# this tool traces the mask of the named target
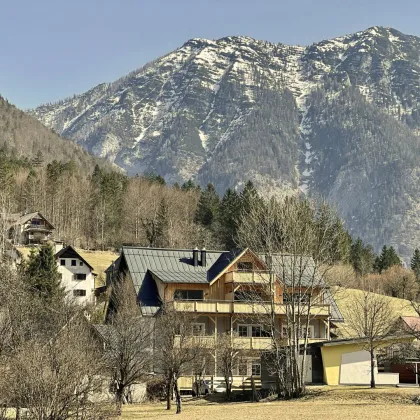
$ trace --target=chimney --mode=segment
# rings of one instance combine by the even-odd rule
[[[196,267],[198,266],[198,253],[199,251],[197,247],[193,250],[193,266]]]
[[[206,267],[206,257],[207,259],[206,253],[206,249],[204,248],[202,248],[201,253],[201,265],[204,267]]]

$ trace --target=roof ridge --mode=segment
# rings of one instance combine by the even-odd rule
[[[149,247],[135,246],[127,245],[123,245],[122,248],[123,249],[131,248],[132,249],[154,250],[161,251],[172,251],[187,252],[191,252],[195,249],[191,248],[183,248],[185,249],[179,248],[167,248]],[[205,249],[206,252],[217,253],[229,253],[233,251],[219,250],[209,250]],[[200,251],[203,249],[197,249]]]

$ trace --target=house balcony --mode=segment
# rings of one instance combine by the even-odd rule
[[[270,273],[267,271],[236,271],[234,272],[230,272],[226,273],[225,278],[225,283],[251,284],[268,284],[270,280]]]
[[[270,302],[219,301],[199,301],[177,300],[174,303],[174,309],[178,311],[205,314],[243,314],[268,315],[271,310]],[[328,305],[313,305],[310,309],[310,316],[329,316],[330,306]],[[285,315],[288,307],[286,304],[275,304],[275,313],[278,315]],[[306,308],[302,304],[300,310],[302,314],[307,313]]]
[[[30,231],[37,232],[43,232],[47,234],[49,234],[53,231],[50,229],[43,225],[39,225],[31,224],[25,227],[25,231],[32,232]]]
[[[238,350],[255,350],[260,351],[269,350],[272,346],[272,341],[271,337],[239,337],[235,335],[232,336],[233,342],[233,347]],[[187,348],[197,346],[208,349],[217,349],[217,340],[215,335],[205,335],[199,336],[189,337],[183,345]],[[329,340],[325,338],[314,338],[308,338],[308,343],[312,343]],[[175,346],[180,347],[180,336],[176,336],[175,341]],[[287,338],[281,338],[279,344],[287,346]],[[305,340],[298,340],[303,344]]]
[[[270,348],[271,344],[271,337],[243,337],[233,336],[233,345],[235,349],[242,350],[266,350]],[[213,349],[217,348],[217,340],[215,335],[205,335],[199,336],[189,337],[184,344],[187,347],[193,346],[197,345],[204,348]],[[177,347],[179,347],[181,338],[177,335],[175,343]]]

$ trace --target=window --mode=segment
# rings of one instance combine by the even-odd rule
[[[313,325],[309,325],[307,338],[315,338],[314,330],[314,326]],[[289,335],[288,330],[286,326],[283,326],[282,329],[282,336],[284,337],[288,337]],[[300,331],[301,331],[300,336],[300,338],[305,338],[306,332],[306,328],[305,326],[301,326]]]
[[[248,326],[246,325],[239,325],[238,328],[238,335],[241,337],[247,337],[248,335]]]
[[[259,361],[252,361],[252,376],[260,376],[261,374],[261,365]]]
[[[240,362],[239,366],[238,367],[238,375],[241,376],[246,376],[248,375],[247,364],[246,362]]]
[[[65,263],[65,259],[61,259],[60,261],[60,265],[63,266],[67,265]]]
[[[310,295],[309,293],[302,293],[296,292],[292,294],[295,295],[295,297],[294,302],[297,303],[300,301],[300,303],[306,303],[309,301]],[[286,303],[292,303],[292,295],[291,293],[286,293],[286,291],[283,295],[283,302]]]
[[[77,280],[86,280],[86,274],[79,273],[75,273],[77,274],[74,274],[74,279]]]
[[[192,334],[195,336],[201,336],[205,335],[205,324],[203,323],[193,323],[192,326]]]
[[[261,326],[253,326],[255,325],[251,326],[251,336],[254,337],[261,337],[262,335],[262,330]]]
[[[83,261],[80,261],[79,264],[79,266],[83,266]]]
[[[37,226],[41,224],[41,221],[37,219],[32,219],[31,224],[33,225],[37,225]]]
[[[76,297],[82,297],[86,296],[86,290],[79,289],[75,289],[74,291],[73,289],[73,296]]]
[[[238,262],[237,267],[239,272],[240,271],[252,271],[253,267],[253,263],[251,262]]]
[[[176,290],[174,294],[174,300],[203,300],[203,290]]]
[[[71,266],[76,266],[77,265],[77,261],[75,260],[71,260]]]
[[[263,335],[263,331],[261,325],[253,325],[239,324],[238,327],[238,335],[241,337],[262,337]]]

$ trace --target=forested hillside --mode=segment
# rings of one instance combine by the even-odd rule
[[[9,103],[9,102],[0,96],[0,148],[2,155],[6,155],[15,159],[21,160],[21,165],[29,167],[30,163],[39,164],[45,164],[56,160],[64,163],[72,161],[83,173],[90,173],[97,162],[101,165],[110,168],[110,164],[93,157],[82,148],[71,141],[67,141],[63,139],[53,130],[46,127],[33,118]]]
[[[249,178],[265,195],[303,192],[311,196],[326,197],[338,208],[352,234],[370,241],[378,252],[383,243],[391,243],[407,257],[420,241],[419,218],[418,172],[415,162],[419,159],[420,39],[389,28],[374,27],[363,31],[302,47],[267,42],[241,36],[228,37],[217,40],[192,39],[176,50],[110,84],[101,84],[87,92],[56,103],[43,105],[31,112],[39,120],[98,156],[104,157],[124,168],[131,174],[153,172],[163,176],[168,183],[184,182],[191,178],[202,187],[211,181],[220,195],[229,187],[240,190]]]

